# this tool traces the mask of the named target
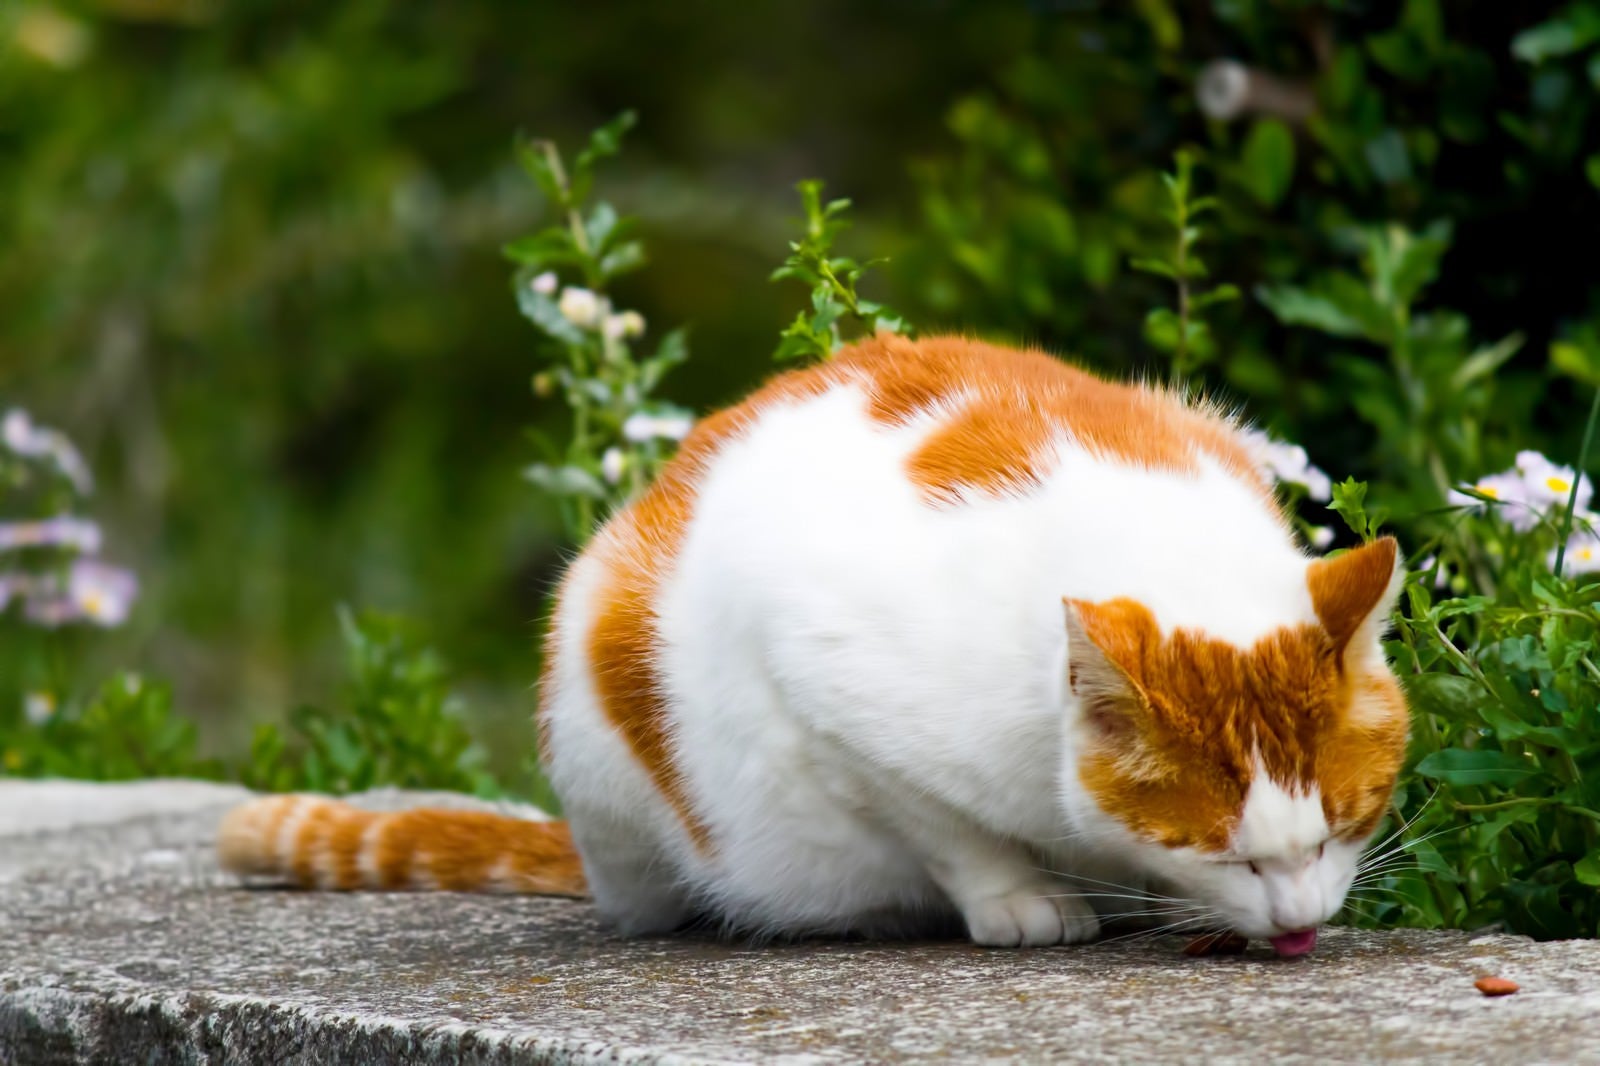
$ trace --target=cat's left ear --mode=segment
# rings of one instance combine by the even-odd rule
[[[1148,702],[1137,676],[1145,642],[1153,633],[1153,623],[1147,611],[1130,601],[1120,600],[1102,604],[1068,598],[1063,600],[1069,661],[1068,687],[1081,703],[1086,721],[1100,736],[1129,744],[1147,728]]]
[[[1393,537],[1384,537],[1333,557],[1314,561],[1307,568],[1307,582],[1316,616],[1345,663],[1378,653],[1377,642],[1388,626],[1404,577],[1397,543]]]

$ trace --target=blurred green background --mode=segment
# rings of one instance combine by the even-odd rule
[[[92,510],[108,529],[107,557],[137,569],[145,587],[131,625],[87,644],[84,685],[128,664],[167,679],[213,751],[242,745],[251,725],[332,690],[341,667],[335,606],[346,603],[411,615],[446,657],[502,772],[528,750],[539,619],[564,551],[555,509],[519,476],[535,455],[524,429],[563,415],[528,389],[538,343],[510,297],[501,244],[538,224],[542,204],[512,158],[518,131],[571,143],[625,107],[642,121],[600,180],[604,196],[641,220],[652,263],[616,291],[657,329],[688,322],[694,356],[666,385],[669,398],[697,410],[733,399],[770,370],[770,351],[801,297],[767,283],[795,227],[794,181],[815,176],[856,203],[847,251],[890,257],[869,285],[917,324],[1039,343],[1121,374],[1166,366],[1143,332],[1144,311],[1171,301],[1164,281],[1128,270],[1128,258],[1165,246],[1158,175],[1182,145],[1196,148],[1221,209],[1205,263],[1246,297],[1215,312],[1216,345],[1199,377],[1335,473],[1384,478],[1399,509],[1439,502],[1404,434],[1472,429],[1445,457],[1451,477],[1475,477],[1525,446],[1574,455],[1586,400],[1545,366],[1552,340],[1588,337],[1597,299],[1585,243],[1600,221],[1594,13],[1589,5],[1271,0],[970,2],[609,4],[104,0],[0,6],[0,405],[21,405],[79,442],[102,482]],[[1353,224],[1448,225],[1450,247],[1426,302],[1471,314],[1439,324],[1461,346],[1521,336],[1515,355],[1494,378],[1417,413],[1359,337],[1287,329],[1252,295],[1260,284],[1308,281],[1354,265]],[[1196,103],[1207,65],[1225,58],[1287,83],[1291,108],[1211,118]]]

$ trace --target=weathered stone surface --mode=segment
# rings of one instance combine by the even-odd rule
[[[1021,953],[951,944],[814,943],[764,947],[697,939],[617,940],[579,902],[446,895],[310,894],[232,886],[210,861],[209,834],[234,793],[106,791],[104,805],[76,792],[79,827],[26,833],[30,811],[61,810],[63,792],[11,783],[0,792],[0,1061],[569,1063],[1128,1060],[1564,1062],[1600,1060],[1600,944],[1439,933],[1329,931],[1310,958],[1285,962],[1257,949],[1241,958],[1190,959],[1172,937]],[[1490,1001],[1472,988],[1482,974],[1504,975],[1523,985],[1516,996]]]

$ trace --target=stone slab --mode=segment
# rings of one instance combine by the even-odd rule
[[[1257,948],[1242,958],[1187,959],[1178,939],[1137,937],[1086,947],[1017,952],[950,943],[819,942],[766,946],[693,938],[624,941],[609,934],[581,901],[451,895],[316,894],[239,887],[215,869],[209,837],[233,792],[154,795],[168,785],[106,790],[104,805],[76,785],[77,820],[40,816],[46,830],[26,833],[26,810],[59,810],[65,785],[0,785],[0,827],[0,971],[0,1063],[108,1062],[725,1063],[1142,1061],[1207,1062],[1600,1062],[1600,944],[1586,940],[1541,944],[1506,935],[1328,930],[1312,957],[1282,961]],[[1487,1000],[1471,984],[1484,973],[1509,977],[1523,985],[1517,996]],[[395,807],[411,797],[387,793],[368,802]]]

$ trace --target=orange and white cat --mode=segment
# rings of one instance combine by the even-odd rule
[[[1385,539],[1323,561],[1302,552],[1242,429],[1218,412],[1150,388],[1108,383],[1046,356],[951,337],[913,341],[881,334],[825,364],[782,375],[741,404],[701,421],[649,491],[611,519],[566,573],[548,642],[539,716],[546,769],[565,806],[566,824],[434,811],[383,816],[300,796],[261,800],[230,815],[220,841],[226,866],[327,887],[436,887],[592,894],[602,914],[627,934],[667,932],[698,918],[754,934],[909,933],[959,917],[979,944],[1040,945],[1086,941],[1149,886],[1172,900],[1155,910],[1271,942],[1284,955],[1311,950],[1317,926],[1339,910],[1390,795],[1408,735],[1407,708],[1378,643],[1401,583],[1395,542]]]

